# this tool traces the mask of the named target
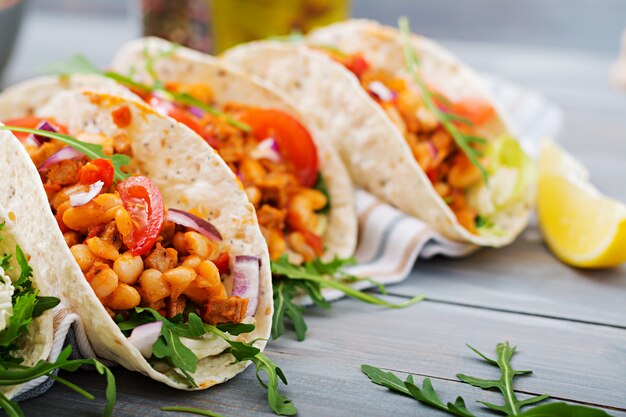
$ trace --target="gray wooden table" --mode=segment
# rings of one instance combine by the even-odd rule
[[[616,416],[626,415],[626,268],[592,272],[571,269],[556,261],[537,238],[537,227],[532,227],[506,250],[483,250],[467,258],[419,261],[408,280],[389,289],[397,301],[423,292],[429,299],[406,310],[387,310],[344,299],[334,304],[332,311],[308,310],[309,333],[306,342],[295,342],[289,334],[269,345],[266,353],[284,369],[290,384],[282,390],[297,404],[301,416],[438,416],[443,414],[371,384],[358,368],[365,363],[404,373],[430,377],[446,401],[463,394],[474,411],[478,409],[473,400],[499,401],[496,395],[468,387],[455,379],[456,372],[488,377],[497,375],[464,347],[466,342],[491,353],[497,342],[507,340],[520,347],[514,365],[535,371],[533,378],[521,378],[517,385],[520,395],[549,393],[556,399],[599,406]],[[599,189],[626,202],[626,94],[609,87],[608,74],[613,57],[607,54],[516,46],[504,43],[443,42],[478,70],[487,71],[541,92],[564,109],[565,121],[559,140],[588,166]],[[82,19],[34,14],[27,23],[15,61],[8,74],[8,82],[32,75],[42,64],[78,51],[86,53],[95,61],[104,65],[121,43],[134,34],[127,21],[114,18]],[[124,369],[115,369],[118,385],[116,416],[165,415],[158,407],[165,405],[184,405],[214,410],[228,416],[272,416],[252,368],[225,384],[203,392],[179,392]],[[22,404],[27,416],[70,415],[98,416],[103,402],[104,382],[92,372],[80,372],[67,377],[97,395],[97,401],[88,401],[57,384],[46,395]],[[71,24],[71,34],[48,29]],[[83,32],[89,35],[89,42],[75,34]]]

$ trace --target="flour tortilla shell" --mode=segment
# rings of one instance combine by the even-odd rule
[[[302,117],[296,109],[295,103],[278,94],[265,83],[252,81],[250,77],[210,56],[182,47],[173,48],[173,44],[157,38],[143,38],[129,42],[117,54],[112,65],[112,70],[125,74],[133,70],[137,76],[147,81],[149,76],[137,69],[145,68],[146,60],[145,51],[154,56],[165,51],[170,53],[154,62],[154,71],[161,82],[180,82],[205,85],[212,91],[214,100],[218,106],[228,103],[235,103],[265,108],[279,109],[288,113],[302,121]],[[331,203],[328,226],[324,239],[325,250],[324,259],[330,259],[336,256],[344,258],[352,256],[356,247],[357,237],[357,222],[352,184],[348,173],[332,145],[327,141],[326,132],[317,125],[307,124],[305,119],[305,124],[312,135],[317,146],[321,172],[328,185]]]
[[[530,188],[524,197],[495,216],[494,221],[502,233],[496,234],[474,235],[459,224],[450,208],[437,193],[415,159],[401,132],[377,103],[371,99],[356,77],[342,65],[334,61],[323,52],[303,45],[272,41],[264,41],[241,45],[227,52],[223,58],[251,75],[267,81],[293,101],[309,123],[319,126],[336,147],[348,169],[355,184],[409,214],[421,219],[451,239],[486,246],[503,246],[511,242],[527,225],[530,215],[534,192]],[[353,20],[317,30],[310,35],[309,42],[314,45],[327,45],[348,53],[362,53],[368,62],[407,80],[401,40],[398,31],[367,20]],[[466,97],[483,98],[495,105],[498,116],[479,133],[491,141],[508,132],[506,117],[488,94],[480,78],[470,69],[437,44],[425,38],[413,35],[412,43],[421,58],[424,75],[428,83],[435,86],[453,101]]]

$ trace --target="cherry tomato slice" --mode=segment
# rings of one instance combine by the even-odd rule
[[[318,173],[318,161],[317,148],[307,129],[298,121],[289,115],[279,110],[269,109],[250,108],[245,110],[238,116],[241,121],[251,127],[254,136],[260,141],[272,137],[276,142],[281,156],[292,163],[296,170],[295,174],[302,186],[311,187],[315,184]]]
[[[114,168],[112,163],[109,159],[98,158],[89,162],[82,167],[80,173],[80,183],[82,184],[91,185],[98,181],[102,181],[104,183],[104,187],[108,187],[113,183],[114,175]]]
[[[136,176],[126,179],[118,184],[117,190],[122,200],[124,208],[128,211],[133,222],[133,230],[130,235],[124,237],[124,242],[134,256],[146,254],[152,248],[162,229],[164,222],[164,205],[160,191],[152,181],[146,177],[142,176]]]
[[[5,125],[25,128],[36,129],[42,122],[46,121],[52,125],[59,133],[67,134],[67,130],[64,126],[60,125],[53,119],[44,119],[39,117],[31,116],[26,116],[28,117],[5,120],[3,122]],[[23,132],[12,132],[17,138],[20,142],[24,142],[30,134]]]
[[[461,116],[471,121],[475,125],[480,125],[484,123],[494,116],[495,112],[491,104],[482,99],[468,98],[454,102],[451,107],[451,113]]]
[[[352,56],[348,62],[344,64],[348,70],[349,70],[353,73],[359,78],[363,75],[363,73],[369,69],[369,64],[362,55],[358,54],[353,56]]]
[[[230,256],[228,252],[221,252],[217,257],[216,259],[212,261],[216,266],[221,274],[228,274],[230,271]]]

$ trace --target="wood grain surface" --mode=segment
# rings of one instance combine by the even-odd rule
[[[397,299],[424,293],[429,300],[405,310],[387,310],[347,300],[336,302],[330,312],[310,308],[307,320],[310,329],[306,342],[295,342],[290,333],[269,345],[266,353],[282,367],[290,382],[282,391],[295,401],[301,416],[439,416],[443,414],[372,384],[358,369],[363,362],[402,373],[414,373],[418,382],[427,375],[446,401],[462,394],[473,411],[481,410],[474,400],[500,401],[497,395],[460,384],[454,376],[459,372],[479,376],[496,376],[494,370],[476,358],[464,343],[469,343],[486,353],[492,353],[497,342],[507,340],[519,347],[513,366],[534,370],[534,376],[521,378],[516,386],[521,395],[549,393],[556,399],[600,406],[615,416],[626,416],[626,268],[585,273],[562,265],[547,252],[534,225],[511,246],[501,250],[485,249],[465,259],[438,258],[417,263],[411,276],[404,282],[389,289]],[[546,48],[537,44],[541,31],[528,37],[536,46],[523,46],[524,33],[517,33],[516,44],[444,40],[444,44],[476,68],[536,90],[563,108],[565,117],[563,130],[558,139],[590,169],[594,182],[606,193],[626,202],[626,94],[611,87],[607,79],[613,57],[607,53]],[[31,76],[45,63],[81,51],[103,66],[123,41],[135,35],[133,26],[120,17],[91,17],[75,21],[67,15],[33,15],[20,42],[18,54],[5,83]],[[116,416],[161,416],[160,405],[182,405],[210,409],[228,416],[272,416],[252,368],[233,380],[204,392],[179,392],[124,369],[114,369],[119,383]],[[44,396],[23,403],[27,416],[75,415],[100,416],[105,384],[97,374],[84,370],[66,377],[99,397],[90,402],[57,384]],[[91,35],[92,45],[78,35],[81,30]],[[463,29],[458,27],[447,36],[459,36]],[[464,30],[474,30],[467,21]],[[47,31],[64,25],[66,29]]]

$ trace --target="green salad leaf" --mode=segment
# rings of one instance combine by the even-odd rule
[[[280,393],[278,387],[279,378],[286,385],[287,381],[281,369],[254,345],[256,340],[246,343],[234,340],[227,334],[236,335],[248,333],[254,330],[254,325],[245,323],[237,324],[232,323],[217,325],[211,325],[204,323],[198,315],[192,312],[188,314],[185,321],[182,314],[169,319],[164,317],[155,310],[150,308],[136,307],[134,313],[126,320],[116,320],[120,329],[128,336],[131,330],[143,324],[158,321],[163,322],[161,334],[153,346],[153,356],[168,363],[171,367],[180,371],[184,380],[191,386],[197,386],[191,374],[197,369],[198,360],[194,353],[181,342],[180,337],[198,338],[208,333],[216,335],[230,346],[224,351],[231,354],[235,359],[235,363],[240,362],[251,361],[255,366],[258,379],[268,392],[268,404],[275,413],[281,415],[295,415],[298,411],[291,401]],[[260,373],[266,373],[268,382],[264,383],[260,377]]]
[[[489,364],[499,368],[501,376],[498,380],[492,380],[469,376],[462,374],[456,374],[460,381],[485,390],[498,390],[502,395],[504,404],[500,405],[481,401],[476,401],[491,410],[509,417],[513,416],[528,417],[610,417],[607,413],[601,410],[579,405],[572,405],[560,402],[539,405],[535,405],[548,399],[549,395],[539,395],[530,397],[524,400],[518,399],[513,386],[514,378],[518,376],[529,375],[532,371],[514,369],[511,364],[511,360],[516,351],[516,347],[511,347],[507,341],[496,346],[497,359],[491,359],[473,347],[467,345],[472,351]],[[423,404],[458,417],[477,417],[467,407],[464,399],[458,396],[454,402],[444,402],[436,392],[429,377],[424,379],[421,388],[416,385],[412,375],[408,375],[405,382],[392,373],[373,366],[363,364],[361,369],[373,383],[383,386],[391,390],[413,398]],[[533,406],[523,412],[521,408]]]
[[[131,158],[127,155],[120,154],[108,155],[104,155],[102,145],[89,143],[81,141],[69,135],[36,129],[11,126],[0,126],[0,130],[4,130],[34,134],[59,141],[81,152],[91,159],[109,159],[112,163],[114,167],[114,178],[117,180],[124,180],[130,176],[120,169],[131,162]]]
[[[356,289],[346,284],[361,281],[368,281],[385,293],[384,286],[368,278],[357,277],[349,274],[341,269],[356,262],[353,258],[344,259],[336,258],[328,262],[317,259],[305,263],[301,265],[295,265],[289,262],[288,258],[285,254],[277,260],[271,262],[271,268],[274,278],[274,312],[272,330],[272,338],[277,339],[285,332],[285,319],[287,318],[293,323],[296,334],[297,340],[301,341],[305,338],[307,327],[304,318],[304,309],[293,301],[294,297],[304,294],[308,295],[317,307],[327,309],[331,307],[322,294],[322,288],[332,288],[340,291],[350,297],[370,304],[379,305],[391,308],[402,308],[410,306],[424,300],[423,294],[401,303],[392,303],[376,296]]]

